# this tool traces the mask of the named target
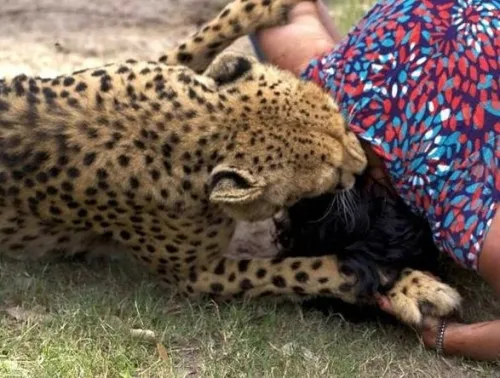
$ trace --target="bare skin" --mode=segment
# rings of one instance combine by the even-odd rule
[[[260,46],[268,61],[283,69],[288,70],[298,75],[305,69],[311,59],[329,51],[339,42],[339,35],[329,17],[325,6],[320,2],[316,5],[310,2],[303,2],[290,11],[290,23],[286,26],[263,30],[257,36]],[[500,320],[471,324],[449,323],[444,338],[444,353],[451,355],[456,355],[481,360],[495,360],[500,358]],[[497,211],[485,240],[480,256],[478,273],[492,286],[500,298],[500,212]],[[436,336],[439,320],[431,318],[426,318],[421,331],[425,345],[431,348],[435,347]],[[372,172],[378,176],[384,176],[389,186],[390,180],[385,173],[381,162],[368,145],[364,144]],[[388,299],[384,297],[379,297],[379,306],[385,311],[392,313]]]

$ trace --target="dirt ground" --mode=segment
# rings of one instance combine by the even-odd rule
[[[98,66],[104,63],[119,61],[129,58],[146,59],[158,57],[165,50],[195,30],[196,26],[211,18],[228,1],[224,0],[0,0],[0,77],[7,77],[21,73],[51,76],[72,71],[81,68]],[[233,50],[247,51],[250,47],[246,38],[233,45]]]

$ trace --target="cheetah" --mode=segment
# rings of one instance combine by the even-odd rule
[[[228,5],[213,19],[173,50],[153,61],[128,60],[53,78],[18,76],[0,81],[0,236],[2,253],[20,259],[73,255],[94,248],[108,249],[113,245],[148,266],[164,283],[174,285],[186,295],[209,295],[225,297],[274,295],[293,296],[331,295],[351,303],[357,300],[357,279],[332,256],[312,258],[229,258],[225,256],[238,220],[251,222],[267,219],[301,199],[351,188],[366,166],[367,160],[359,141],[349,129],[332,98],[313,83],[303,82],[291,74],[242,55],[220,54],[234,40],[257,30],[286,22],[287,10],[300,0],[236,0]],[[458,306],[459,297],[452,288],[428,279],[431,296],[419,291],[412,296],[401,294],[394,299],[395,310],[408,322],[417,322],[421,312],[417,305],[424,301],[433,303],[439,315],[445,315]]]

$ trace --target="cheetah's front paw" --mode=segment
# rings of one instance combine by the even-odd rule
[[[396,316],[405,323],[415,326],[421,326],[424,316],[441,317],[445,317],[460,309],[461,301],[461,296],[455,289],[420,271],[408,269],[402,272],[401,276],[396,282],[393,288],[389,291],[388,296],[393,310]]]

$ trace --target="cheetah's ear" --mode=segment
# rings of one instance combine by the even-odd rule
[[[248,171],[230,167],[216,167],[211,174],[209,181],[209,198],[212,203],[225,204],[248,204],[259,199],[264,194],[264,183],[256,178]]]
[[[232,83],[243,77],[248,72],[252,69],[252,60],[246,57],[239,55],[226,53],[217,58],[206,70],[205,75],[210,77],[219,85],[224,85]]]

